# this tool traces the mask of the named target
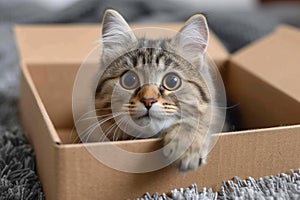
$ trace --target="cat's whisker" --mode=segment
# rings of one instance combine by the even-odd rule
[[[207,106],[221,109],[227,109],[225,110],[232,109],[239,106],[240,105],[239,103],[231,106],[224,106],[212,105],[210,104]],[[177,99],[180,103],[187,104],[194,104],[196,103],[192,100],[188,101],[190,100]]]
[[[108,134],[110,134],[110,131],[118,125],[115,123],[113,124],[105,130],[105,131],[100,137],[98,141],[101,142],[106,141],[104,140],[109,139],[109,140],[111,139],[107,138]]]
[[[99,140],[97,141],[102,142],[106,140],[110,140],[111,139],[107,138],[108,134],[109,134],[111,129],[112,129],[116,126],[118,126],[114,123],[108,127],[104,132],[102,131],[103,132],[100,136]]]
[[[111,116],[105,118],[101,120],[96,122],[97,123],[94,123],[91,125],[84,131],[82,132],[84,133],[80,134],[80,138],[83,139],[86,137],[87,137],[87,140],[85,141],[90,141],[88,140],[91,134],[97,127],[98,126],[100,127],[102,124],[114,118],[115,117],[117,117],[123,114],[124,113],[118,113],[116,114],[115,114]]]
[[[135,105],[130,103],[127,103],[123,104],[123,106],[131,106]]]
[[[111,110],[111,107],[106,107],[108,108],[102,108],[94,109],[94,111],[98,111],[107,110]]]
[[[109,116],[112,116],[112,114],[107,114],[105,115],[97,116],[87,117],[80,120],[80,122],[83,121],[97,118],[101,118]]]
[[[180,109],[178,108],[164,108],[164,110],[168,110],[173,111],[171,110],[177,111]]]
[[[127,111],[128,110],[137,110],[137,107],[124,107],[123,109]]]
[[[236,105],[221,107],[223,106],[209,106],[211,107],[223,109],[227,109],[226,110],[235,108],[239,106],[241,104],[234,104]]]
[[[125,107],[125,106],[122,108],[133,109],[138,107],[135,106],[129,106]]]
[[[72,144],[79,143],[81,142],[79,135],[76,133],[75,132],[75,129],[74,126],[71,132],[70,138],[69,138]],[[74,136],[74,139],[72,139],[73,137]],[[74,135],[75,133],[76,135]]]
[[[171,106],[176,106],[176,104],[172,103],[162,103],[162,105],[166,106],[170,105]]]
[[[83,142],[83,140],[87,132],[95,126],[97,126],[97,125],[99,122],[98,121],[90,125],[83,131],[81,132],[83,133],[76,133],[76,137],[74,138],[73,143],[81,141]],[[75,125],[72,130],[72,134],[71,132],[72,135],[74,130],[75,130]]]
[[[190,100],[192,101],[188,101],[184,100],[186,101],[179,101],[179,105],[182,107],[185,106],[196,105],[199,103],[195,101]]]
[[[90,141],[88,139],[92,131],[93,132],[98,126],[98,122],[97,122],[95,123],[94,123],[90,126],[84,131],[83,130],[83,134],[82,132],[79,137],[81,138],[82,142],[86,142]]]
[[[114,133],[112,137],[112,141],[117,141],[113,138],[115,138],[115,134],[118,129],[121,130],[120,127],[119,127],[124,119],[122,118],[119,120],[118,120],[108,129],[107,130],[103,136],[105,138],[104,136],[108,136],[106,135],[110,134],[111,131],[114,127],[115,129]],[[98,140],[100,141],[103,139]],[[117,138],[118,140],[118,137]]]
[[[79,133],[79,135],[80,137],[86,134],[86,132],[87,132],[96,125],[98,125],[99,122],[98,121],[90,125],[83,131],[81,132],[83,133]]]
[[[172,109],[170,108],[178,109],[178,107],[176,106],[171,105],[162,106],[165,108],[169,108]]]
[[[178,112],[179,110],[179,108],[166,108],[162,109],[166,112],[168,111],[173,112],[171,111]]]
[[[112,117],[107,117],[107,118],[96,122],[91,125],[84,131],[82,132],[84,133],[80,135],[83,135],[85,137],[84,135],[90,135],[86,133],[90,133],[91,129],[93,132],[97,126],[99,126],[105,122],[110,120],[113,119],[113,115]]]
[[[106,120],[104,122],[113,118],[126,114],[127,113],[121,112],[116,112],[118,113],[113,113],[111,117],[108,117],[104,119],[99,121],[101,125],[103,122],[101,121]]]
[[[115,134],[117,129],[118,129],[120,124],[122,120],[122,117],[121,119],[116,121],[114,124],[113,128],[115,128],[114,132],[111,138],[111,141],[114,141]],[[107,134],[111,134],[110,133],[112,129],[111,129],[107,131]]]
[[[133,108],[124,108],[122,109],[125,113],[126,111],[128,115],[129,113],[137,111],[139,109]]]
[[[85,116],[91,113],[96,111],[100,111],[106,109],[106,108],[102,109],[97,109],[91,110],[83,114],[75,123],[75,124],[79,121]],[[110,110],[110,108],[107,108],[107,110]]]
[[[83,118],[85,119],[100,118],[106,117],[109,116],[116,116],[116,117],[120,115],[118,114],[126,114],[123,112],[114,112],[116,113],[112,113],[101,115],[92,116],[87,118]]]
[[[136,108],[136,106],[123,106],[122,108],[128,109],[131,108]]]
[[[136,106],[130,105],[126,106],[121,107],[123,108],[129,108],[127,109],[132,108],[136,108]]]
[[[108,107],[110,108],[97,109],[95,109],[96,114],[98,112],[103,112],[112,111],[112,108]]]
[[[172,111],[176,112],[180,110],[176,108],[165,108],[162,110],[167,111]]]
[[[86,113],[84,113],[77,121],[76,119],[75,125],[80,121],[81,121],[82,118],[88,114],[94,112],[94,110],[93,110],[91,111],[90,111]]]
[[[91,131],[87,132],[87,133],[85,137],[86,137],[86,141],[88,142],[90,137],[96,129],[96,128],[100,126],[98,125],[97,125],[93,128],[89,130]]]
[[[172,113],[168,113],[168,114],[163,115],[165,116],[174,116],[176,114]]]
[[[108,101],[101,99],[100,102],[102,103],[103,102],[107,103],[108,102],[113,102],[110,100],[106,100]],[[97,99],[96,100],[97,102]]]
[[[117,131],[117,130],[121,130],[119,126],[121,126],[121,125],[125,120],[126,119],[121,119],[116,123],[117,125],[117,126],[114,132],[113,137],[113,141],[117,141],[119,138],[119,133],[120,135],[119,131],[117,135],[118,136],[115,140],[115,135]]]
[[[165,115],[168,116],[169,115],[173,115],[177,112],[165,112],[164,116]]]
[[[113,134],[112,141],[116,141],[118,140],[115,140],[115,136],[118,129],[119,129],[118,125],[117,124]],[[118,139],[118,138],[117,137],[117,139]]]

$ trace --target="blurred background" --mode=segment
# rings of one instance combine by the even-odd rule
[[[300,0],[225,0],[152,0],[150,1],[144,0],[51,0],[0,0],[0,23],[95,23],[100,23],[103,12],[106,8],[113,8],[117,10],[130,22],[171,22],[184,21],[190,16],[196,13],[204,13],[208,18],[210,26],[222,40],[227,48],[232,52],[273,30],[279,23],[285,23],[300,27]]]
[[[104,10],[108,8],[116,9],[131,23],[151,23],[184,22],[187,18],[196,13],[202,13],[207,16],[209,25],[231,53],[258,39],[271,32],[280,24],[288,24],[293,26],[300,27],[300,0],[205,0],[0,0],[0,173],[0,199],[19,199],[20,195],[27,199],[44,199],[42,189],[37,176],[34,162],[34,152],[24,136],[23,131],[18,120],[19,74],[19,56],[14,37],[13,28],[14,24],[86,23],[100,23]],[[9,176],[12,168],[17,172],[13,176]]]
[[[129,23],[153,23],[184,22],[187,18],[196,13],[202,13],[207,16],[209,25],[223,43],[229,52],[233,53],[248,44],[258,39],[274,30],[280,24],[287,24],[300,27],[300,0],[197,0],[94,0],[0,0],[0,81],[0,91],[4,90],[15,96],[18,94],[16,90],[10,90],[6,88],[15,87],[18,83],[18,78],[19,60],[14,37],[13,28],[14,24],[34,24],[67,23],[100,23],[105,9],[110,8],[118,10],[126,19]]]

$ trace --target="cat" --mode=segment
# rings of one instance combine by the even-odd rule
[[[211,141],[211,136],[209,132],[209,125],[212,117],[211,106],[215,93],[209,89],[211,77],[210,70],[205,65],[205,57],[208,45],[209,31],[206,19],[203,15],[197,14],[188,19],[179,32],[173,38],[157,39],[137,38],[133,31],[122,16],[115,10],[110,9],[105,11],[102,23],[102,44],[101,67],[105,69],[97,84],[95,95],[95,107],[101,129],[110,140],[126,140],[140,138],[163,137],[164,155],[167,159],[175,157],[179,158],[173,163],[182,171],[195,170],[205,162]],[[203,73],[208,78],[205,82]]]

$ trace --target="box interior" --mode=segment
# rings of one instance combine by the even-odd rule
[[[73,86],[77,71],[79,68],[80,64],[28,64],[27,66],[33,81],[36,88],[61,141],[63,145],[76,144],[76,131],[74,127],[72,112],[72,94]],[[225,82],[227,96],[234,101],[233,108],[237,109],[238,107],[240,116],[238,116],[242,122],[245,129],[254,129],[274,127],[285,125],[297,124],[300,120],[299,118],[291,118],[290,121],[285,120],[283,125],[281,115],[273,115],[268,118],[265,118],[267,112],[273,114],[277,105],[271,104],[275,95],[267,94],[249,95],[249,90],[242,87],[236,87],[245,84],[245,79],[252,79],[250,80],[246,80],[249,84],[257,84],[262,87],[266,87],[262,82],[254,77],[245,77],[241,79],[235,77],[236,70],[228,70],[222,75]],[[255,104],[248,103],[248,96],[252,96],[252,100]],[[234,83],[235,87],[231,87],[231,79],[235,78]],[[288,104],[283,107],[288,107]],[[228,110],[233,109],[229,107]],[[280,110],[278,107],[276,111]]]

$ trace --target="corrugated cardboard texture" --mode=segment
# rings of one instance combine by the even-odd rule
[[[199,187],[211,187],[215,189],[219,189],[222,180],[227,180],[237,175],[243,178],[251,177],[258,178],[266,175],[289,171],[291,169],[297,169],[300,165],[300,159],[297,153],[300,149],[298,142],[300,138],[299,131],[300,126],[278,129],[261,130],[232,134],[226,134],[220,137],[217,144],[211,153],[207,164],[198,170],[185,174],[178,172],[178,170],[170,167],[154,172],[142,174],[131,174],[116,171],[105,166],[100,163],[89,154],[84,147],[78,145],[62,148],[59,152],[60,159],[59,182],[59,193],[60,199],[127,199],[142,196],[145,191],[152,193],[157,192],[165,192],[175,188],[188,187],[193,183],[197,183]],[[125,142],[118,143],[122,148],[137,149],[151,148],[156,145],[154,142],[131,142],[129,145]],[[99,144],[98,148],[102,148]]]
[[[282,26],[272,34],[245,48],[233,55],[228,66],[226,68],[226,84],[231,98],[235,103],[241,107],[243,120],[247,128],[265,127],[295,124],[300,124],[300,109],[299,105],[300,99],[300,87],[299,80],[300,70],[299,66],[300,62],[300,30],[292,27]]]
[[[36,154],[38,171],[48,200],[67,199],[124,199],[142,196],[144,192],[165,192],[175,188],[186,187],[196,182],[200,187],[212,187],[216,190],[220,185],[221,181],[229,179],[236,175],[246,179],[249,175],[255,178],[267,175],[283,172],[300,167],[300,159],[298,155],[300,150],[299,139],[300,125],[255,130],[223,134],[210,154],[208,164],[195,171],[184,174],[179,173],[177,169],[170,167],[155,172],[140,174],[132,174],[117,171],[106,166],[96,160],[86,149],[82,144],[71,144],[68,135],[72,127],[71,98],[72,83],[80,61],[90,49],[90,42],[87,46],[85,40],[90,41],[96,34],[92,31],[91,35],[75,43],[78,48],[74,48],[71,43],[52,45],[57,42],[62,43],[67,37],[75,39],[78,32],[82,34],[90,27],[56,27],[52,30],[48,27],[17,27],[17,36],[24,62],[22,67],[21,108],[21,114],[22,122],[34,147]],[[278,126],[281,119],[285,119],[288,124],[299,120],[298,115],[290,115],[292,105],[297,110],[300,106],[300,102],[274,86],[279,81],[270,83],[267,76],[257,76],[247,67],[256,55],[248,54],[246,49],[236,55],[226,71],[226,78],[230,96],[235,100],[240,102],[243,114],[249,127],[259,127]],[[157,148],[160,144],[159,138],[158,139],[144,140],[114,142],[120,147],[135,152],[146,152]],[[280,100],[287,105],[288,112],[283,112],[284,116],[276,114],[272,105],[280,106]],[[105,149],[105,143],[88,144],[99,149]],[[248,48],[256,48],[255,53],[261,48],[254,45]],[[272,37],[278,38],[278,31]],[[264,43],[269,37],[259,42]],[[275,49],[270,45],[269,50]],[[42,47],[38,50],[40,42]],[[285,51],[289,51],[289,45]],[[274,60],[280,58],[274,56]]]

